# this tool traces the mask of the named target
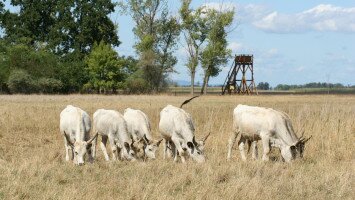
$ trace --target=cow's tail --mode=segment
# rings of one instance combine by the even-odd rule
[[[184,107],[182,106],[188,103],[193,99],[199,97],[199,95],[198,95],[196,96],[195,96],[191,98],[184,101],[180,106],[180,108]]]

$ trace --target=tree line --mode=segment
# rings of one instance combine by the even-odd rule
[[[174,67],[178,61],[174,53],[177,49],[179,40],[187,50],[188,60],[185,64],[191,75],[191,91],[194,92],[194,81],[197,66],[203,67],[203,87],[201,93],[205,93],[210,77],[217,76],[231,55],[231,50],[227,49],[227,35],[234,18],[234,11],[221,11],[202,6],[195,9],[191,7],[191,0],[181,0],[179,15],[172,15],[167,0],[129,0],[124,2],[116,3],[110,0],[91,1],[73,0],[12,0],[7,2],[15,7],[16,11],[5,7],[4,1],[0,1],[0,25],[2,33],[0,39],[0,78],[1,92],[16,93],[117,93],[118,91],[128,93],[156,93],[164,91],[168,85],[168,74],[176,72]],[[134,47],[137,57],[127,56],[122,56],[114,49],[121,44],[118,33],[119,24],[115,24],[109,16],[117,10],[130,16],[134,24],[133,33],[136,39]]]
[[[287,84],[278,84],[276,87],[272,88],[269,84],[268,82],[261,82],[257,84],[257,89],[262,90],[272,90],[270,89],[279,90],[291,90],[296,89],[315,88],[355,88],[355,85],[349,86],[351,85],[346,86],[340,83],[334,83],[318,82],[314,82],[303,84],[298,84],[300,85],[294,84],[289,85]]]
[[[313,88],[355,88],[355,85],[351,86],[346,86],[340,83],[335,83],[317,82],[313,82],[309,83],[296,85],[279,84],[273,89],[276,90],[289,90],[296,89]]]

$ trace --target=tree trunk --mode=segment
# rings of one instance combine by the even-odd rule
[[[191,72],[190,76],[191,74],[191,92],[190,92],[193,97],[194,95],[194,85],[195,75],[195,71],[193,72]]]
[[[207,87],[209,79],[209,76],[206,71],[205,74],[202,87],[201,90],[201,94],[205,94],[206,96],[207,92]]]
[[[204,91],[204,95],[208,94],[207,93],[207,90],[209,78],[209,76],[208,74],[205,78],[205,82]]]

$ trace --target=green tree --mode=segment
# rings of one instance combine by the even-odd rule
[[[191,95],[194,95],[194,86],[196,71],[199,62],[200,46],[206,41],[207,35],[209,31],[209,27],[207,26],[208,18],[204,17],[203,7],[193,10],[189,8],[192,0],[182,0],[182,5],[179,12],[182,20],[183,35],[186,43],[186,48],[188,52],[188,57],[189,55],[188,61],[186,65],[190,73],[191,81]]]
[[[204,71],[204,76],[202,88],[200,93],[207,94],[207,87],[209,80],[211,76],[213,77],[218,75],[221,70],[220,67],[227,63],[227,59],[230,57],[231,51],[230,49],[227,49],[227,39],[226,41],[227,33],[226,28],[232,24],[234,15],[234,11],[229,11],[223,12],[217,11],[213,9],[204,8],[206,16],[205,17],[209,19],[208,26],[210,27],[210,31],[208,32],[207,41],[207,45],[200,54],[202,67]]]
[[[53,88],[45,91],[59,92],[58,86],[61,86],[60,80],[57,79],[58,75],[60,71],[60,63],[56,55],[46,49],[34,49],[26,45],[20,44],[11,45],[7,42],[1,40],[0,45],[0,76],[1,88],[6,91],[6,89],[9,86],[10,91],[14,92],[23,92],[27,87],[26,93],[37,92],[38,80],[42,78],[42,79],[51,80],[45,83],[55,83],[58,85]],[[28,77],[31,77],[32,82],[28,81],[24,81],[29,84],[23,84],[19,90],[15,89],[20,84],[22,80],[29,80]],[[46,89],[50,88],[50,84],[47,84]]]
[[[11,5],[19,7],[19,12],[12,13],[8,10],[1,15],[2,19],[2,24],[5,34],[4,38],[13,43],[17,43],[27,44],[35,47],[39,44],[44,44],[53,51],[63,56],[73,52],[77,51],[84,55],[89,53],[94,43],[102,40],[117,47],[120,43],[117,34],[117,28],[108,16],[110,14],[114,12],[115,4],[108,0],[93,1],[71,0],[12,0]]]
[[[60,52],[67,53],[73,50],[78,51],[83,54],[88,54],[95,42],[98,43],[102,41],[117,47],[120,43],[117,33],[117,26],[113,23],[109,17],[109,15],[115,11],[115,4],[110,0],[89,1],[75,0],[61,0],[57,7],[58,13],[57,21],[51,34],[58,36],[49,42]],[[65,38],[63,39],[55,40],[57,38]]]
[[[94,44],[93,50],[91,52],[87,57],[85,61],[87,65],[87,69],[89,73],[90,80],[85,87],[92,88],[96,90],[100,93],[115,92],[123,83],[125,79],[125,73],[123,67],[124,61],[120,60],[116,51],[110,45],[103,42],[98,43],[100,44]]]
[[[261,82],[257,85],[257,89],[262,90],[269,90],[270,88],[269,83],[267,82]]]
[[[173,67],[177,61],[173,54],[180,31],[180,27],[176,18],[169,15],[169,12],[167,4],[168,0],[130,0],[126,5],[122,5],[123,9],[128,9],[136,25],[133,30],[138,39],[137,43],[134,45],[139,56],[139,66],[141,66],[142,74],[151,91],[158,92],[162,90],[166,84],[167,74],[173,71]]]
[[[8,63],[8,58],[7,54],[8,44],[2,39],[0,39],[0,92],[6,92],[7,90],[7,83],[8,77],[10,73],[10,69]]]

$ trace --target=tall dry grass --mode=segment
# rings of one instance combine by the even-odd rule
[[[102,153],[98,148],[98,158],[95,163],[79,167],[65,161],[64,141],[59,132],[59,113],[68,104],[79,106],[90,114],[99,108],[116,109],[122,112],[127,107],[141,109],[149,116],[153,129],[153,136],[159,137],[157,129],[160,110],[168,104],[179,105],[188,97],[158,96],[102,96],[80,95],[58,96],[34,96],[0,96],[0,199],[303,199],[354,199],[354,153],[355,131],[355,96],[211,96],[201,97],[190,102],[185,108],[194,117],[197,138],[208,132],[213,132],[206,145],[207,163],[197,164],[189,160],[187,164],[175,163],[171,160],[162,160],[162,148],[160,148],[157,160],[144,163],[140,162],[105,162]],[[306,146],[304,159],[289,164],[278,161],[271,162],[253,161],[249,158],[248,162],[242,162],[236,147],[231,162],[226,162],[227,142],[231,129],[233,108],[240,103],[244,104],[268,107],[284,111],[289,114],[296,130],[305,129],[305,134],[314,136]],[[278,157],[278,151],[273,154]]]

